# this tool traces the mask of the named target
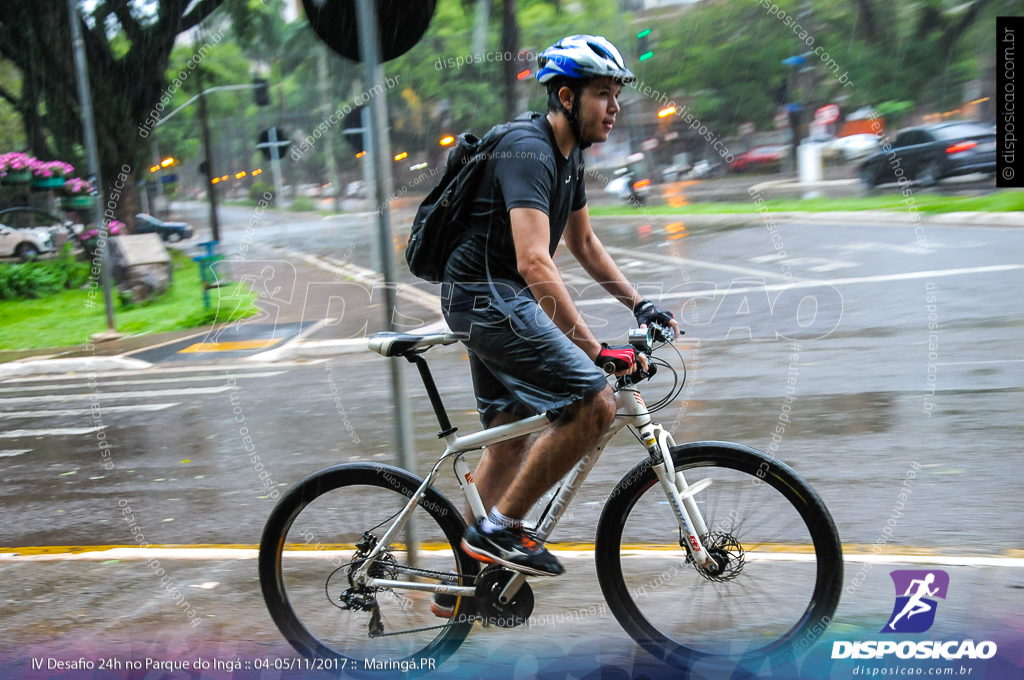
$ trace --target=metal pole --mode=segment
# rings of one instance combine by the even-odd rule
[[[378,219],[379,235],[379,252],[385,287],[386,328],[394,331],[397,296],[397,279],[395,270],[388,198],[391,194],[393,185],[387,119],[386,86],[381,60],[379,28],[374,0],[356,0],[357,21],[361,59],[365,66],[368,88],[372,95],[370,99],[369,142],[368,154],[373,156],[375,210],[380,210]],[[405,380],[405,359],[393,357],[390,361],[392,396],[395,412],[399,466],[415,474],[414,446]],[[405,529],[409,563],[415,563],[418,549],[418,542],[414,525],[410,522]]]
[[[97,148],[90,89],[87,70],[85,49],[75,0],[67,0],[76,67],[78,92],[81,109],[82,122],[90,174],[94,178],[97,194],[94,199],[94,218],[99,230],[103,217],[103,192]],[[100,247],[101,267],[101,284],[103,288],[108,331],[115,331],[114,315],[110,276],[108,238],[104,238]]]
[[[154,197],[154,209],[159,208],[159,202],[155,199],[158,197],[164,197],[164,192],[163,183],[161,182],[162,172],[161,160],[155,134],[151,135],[151,158],[154,166],[159,168],[156,173],[157,188],[156,197]]]
[[[326,168],[329,181],[334,189],[334,194],[332,203],[334,212],[340,212],[340,193],[341,189],[334,154],[332,129],[328,128],[324,135],[324,145]],[[326,45],[320,45],[318,51],[319,88],[320,90],[321,104],[325,117],[331,114],[332,105],[330,100],[327,49]]]
[[[271,126],[268,130],[268,136],[269,150],[271,158],[271,166],[276,195],[275,198],[275,204],[279,207],[284,207],[282,191],[282,176],[281,171],[277,132],[276,126]]]
[[[213,164],[206,98],[203,88],[202,72],[201,66],[196,69],[200,92],[199,97],[199,106],[203,137],[204,151],[206,158],[208,196],[210,204],[211,241],[220,242],[220,233],[217,209],[217,199],[215,187],[213,180],[215,176],[213,168]]]
[[[476,7],[475,22],[472,40],[472,45],[471,49],[473,54],[482,54],[486,46],[486,36],[489,18],[490,0],[476,0]]]

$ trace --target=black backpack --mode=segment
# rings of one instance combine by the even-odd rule
[[[441,181],[422,202],[415,216],[406,250],[406,260],[412,274],[433,283],[441,283],[448,257],[471,233],[461,221],[463,210],[476,195],[482,176],[485,163],[505,135],[513,129],[533,128],[531,122],[542,114],[527,111],[513,121],[494,126],[481,139],[468,132],[459,135],[456,146],[450,151]]]

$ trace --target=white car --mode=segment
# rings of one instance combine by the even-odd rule
[[[36,228],[15,229],[0,223],[0,257],[7,257],[14,256],[19,258],[24,262],[32,259],[40,254],[54,252],[51,229],[42,227]]]
[[[876,151],[878,147],[878,142],[875,135],[867,133],[861,133],[842,137],[832,140],[829,144],[830,148],[840,151],[846,161],[850,161],[868,157]]]

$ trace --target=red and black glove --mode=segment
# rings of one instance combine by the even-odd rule
[[[609,374],[613,374],[617,372],[633,368],[637,361],[637,354],[635,348],[630,345],[616,346],[612,347],[607,345],[607,343],[601,343],[602,348],[595,360],[596,364]]]

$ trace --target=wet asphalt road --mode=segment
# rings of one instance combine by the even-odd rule
[[[783,223],[776,241],[764,226],[740,222],[712,227],[695,220],[662,217],[652,223],[628,218],[594,219],[595,228],[629,278],[666,291],[688,334],[678,344],[688,369],[685,393],[658,416],[674,426],[676,441],[727,440],[769,450],[788,384],[796,395],[776,455],[810,481],[830,508],[845,545],[864,546],[878,539],[894,507],[901,483],[915,463],[921,466],[889,549],[900,554],[923,548],[946,553],[1022,556],[1024,508],[1019,502],[1024,369],[1021,291],[1024,287],[1024,230],[973,227],[910,227]],[[157,544],[256,544],[272,503],[239,437],[238,405],[276,488],[281,492],[321,467],[352,460],[393,462],[386,360],[368,352],[305,364],[196,366],[103,376],[92,389],[82,377],[0,382],[0,473],[4,520],[0,543],[7,547],[128,545],[132,542],[118,502],[129,504],[148,541]],[[154,639],[187,626],[139,562],[0,562],[6,651],[23,650],[33,641]],[[185,585],[219,584],[187,589],[211,622],[203,639],[262,641],[273,647],[280,639],[262,608],[253,560],[182,561],[174,576]],[[365,217],[284,221],[267,213],[251,238],[261,260],[288,259],[283,247],[376,269],[371,226]],[[622,432],[603,456],[555,536],[556,540],[592,542],[602,499],[645,453],[634,439]],[[965,617],[983,601],[992,616],[1021,610],[1024,577],[1019,568],[957,567],[950,575],[972,585],[969,599],[952,606]],[[427,356],[454,422],[464,432],[478,427],[464,351],[456,346],[432,350]],[[630,315],[586,287],[583,270],[561,248],[556,259],[568,283],[581,289],[581,307],[603,340],[623,339]],[[890,611],[892,585],[880,572],[840,609],[840,624],[878,628]],[[568,609],[600,602],[590,566],[551,584],[547,607]],[[421,473],[437,456],[436,424],[415,374],[409,374]],[[342,322],[316,332],[313,341],[351,336],[366,318],[371,332],[380,328],[381,295],[345,306]],[[281,305],[290,317],[338,316],[338,308],[306,303],[305,282],[334,280],[333,274],[298,263],[294,295]],[[567,628],[559,642],[596,634],[630,648],[613,618],[596,618],[585,628]],[[105,470],[87,409],[90,394],[98,393],[113,463]],[[230,207],[223,210],[225,253],[240,245],[251,210]],[[788,271],[796,282],[834,282],[834,286],[805,287],[818,303],[788,292],[776,299]],[[438,319],[429,309],[403,302],[409,328]],[[672,387],[670,377],[661,374],[644,392],[649,403]],[[337,383],[351,429],[347,429],[332,400],[330,381]],[[437,486],[454,499],[455,482],[447,477]],[[780,240],[790,268],[784,270],[775,254]],[[124,616],[136,622],[137,635],[119,627]],[[233,405],[229,375],[240,389]],[[661,355],[678,369],[678,356]]]

